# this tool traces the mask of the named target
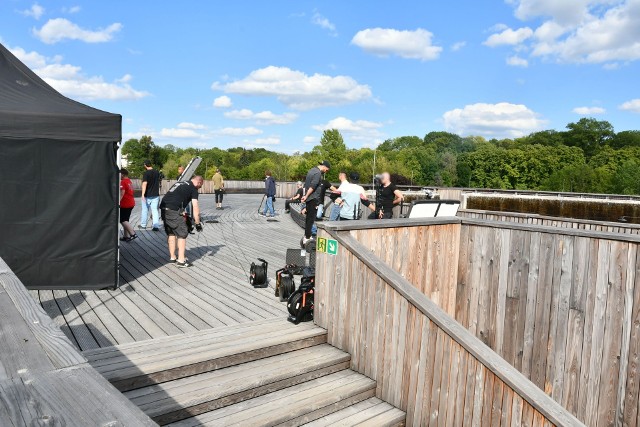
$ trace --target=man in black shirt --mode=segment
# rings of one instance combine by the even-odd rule
[[[160,175],[158,171],[153,168],[150,160],[146,160],[144,163],[145,169],[142,179],[142,190],[141,203],[142,207],[141,216],[141,223],[138,228],[145,229],[147,225],[148,215],[148,211],[151,210],[153,221],[152,231],[159,231],[159,217],[158,210],[160,182]]]
[[[304,194],[300,201],[306,204],[305,233],[302,243],[304,247],[311,240],[312,234],[312,229],[317,216],[318,203],[321,203],[319,191],[317,191],[322,182],[322,175],[328,171],[332,165],[327,161],[323,161],[317,166],[311,169],[306,176],[304,187]]]
[[[203,180],[202,176],[195,176],[189,181],[180,181],[175,183],[164,196],[160,206],[164,223],[165,231],[168,237],[168,246],[170,257],[170,262],[174,263],[179,267],[188,267],[192,265],[187,262],[185,257],[186,243],[186,239],[189,233],[189,229],[187,223],[186,208],[191,202],[193,209],[193,216],[195,223],[195,227],[198,232],[202,232],[202,226],[200,220],[200,212],[198,202],[198,190],[203,186]],[[178,256],[176,259],[176,243],[178,251]]]
[[[403,198],[403,195],[391,181],[390,173],[384,172],[381,176],[380,183],[382,187],[380,190],[379,200],[380,206],[375,206],[374,212],[368,216],[369,219],[391,219],[393,215],[393,209],[395,205],[400,204]]]

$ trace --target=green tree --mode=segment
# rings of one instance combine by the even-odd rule
[[[596,154],[600,148],[606,145],[612,140],[615,135],[613,126],[607,121],[599,121],[593,118],[582,118],[577,122],[567,124],[568,131],[565,134],[565,145],[580,147],[584,152],[586,157],[589,158]]]
[[[161,148],[156,146],[151,137],[145,135],[138,139],[133,138],[126,141],[122,148],[122,154],[127,156],[128,165],[127,167],[132,177],[141,177],[144,170],[143,163],[148,158],[157,169],[161,169],[168,156],[167,152]]]
[[[340,168],[344,167],[344,160],[346,160],[347,148],[341,133],[336,129],[328,129],[323,132],[319,145],[315,146],[312,152],[319,159],[318,161],[328,160],[332,165],[332,167],[328,174],[327,179],[335,181],[337,178]]]

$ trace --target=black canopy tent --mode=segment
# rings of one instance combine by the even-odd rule
[[[118,204],[119,192],[117,162],[117,144],[121,139],[121,116],[100,111],[64,97],[40,78],[0,44],[0,256],[29,289],[97,289],[116,286],[118,282]]]

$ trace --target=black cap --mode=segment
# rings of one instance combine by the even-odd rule
[[[326,167],[330,169],[331,167],[331,165],[329,161],[325,160],[321,162],[318,164]]]
[[[144,161],[144,166],[149,167],[152,165],[151,161],[147,159],[147,160]]]
[[[352,182],[356,182],[360,180],[360,174],[356,172],[352,172],[350,175],[350,179]]]

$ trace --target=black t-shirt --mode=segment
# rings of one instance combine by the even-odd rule
[[[178,182],[174,184],[164,196],[160,205],[161,208],[165,208],[173,210],[178,210],[182,208],[186,208],[189,203],[193,200],[198,200],[198,190],[190,180],[186,182]]]
[[[397,189],[395,184],[392,183],[387,186],[382,188],[380,195],[380,203],[382,207],[385,212],[389,212],[394,208],[393,202],[396,197],[394,193]]]
[[[298,196],[298,200],[299,199],[304,195],[304,189],[302,188],[298,188],[294,197],[297,196]]]
[[[149,169],[144,172],[142,180],[143,182],[147,182],[146,193],[145,191],[144,197],[155,197],[159,196],[160,175],[158,171],[154,169]]]

